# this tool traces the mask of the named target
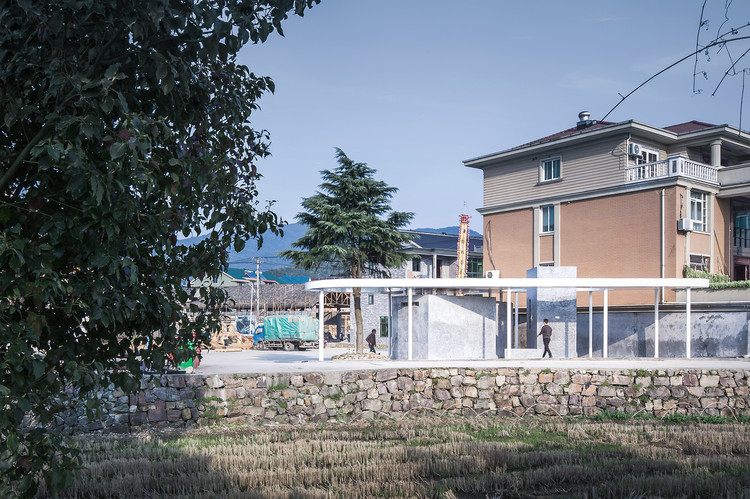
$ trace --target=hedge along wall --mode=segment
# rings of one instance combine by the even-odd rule
[[[451,369],[396,369],[296,374],[190,375],[165,375],[144,380],[140,392],[128,395],[113,389],[103,394],[106,408],[104,420],[90,422],[80,413],[73,411],[58,418],[58,431],[71,432],[100,431],[127,432],[150,428],[183,428],[212,423],[268,423],[297,424],[312,422],[341,421],[423,414],[502,415],[595,415],[603,411],[660,416],[669,414],[718,415],[731,418],[750,415],[750,370],[570,370],[527,369],[521,368]]]

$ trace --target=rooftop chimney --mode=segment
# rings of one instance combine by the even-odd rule
[[[589,127],[597,122],[590,120],[590,112],[586,111],[581,111],[578,115],[579,120],[577,123],[577,129],[583,129]]]

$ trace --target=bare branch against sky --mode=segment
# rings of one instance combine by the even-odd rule
[[[263,98],[257,125],[270,131],[272,156],[261,164],[260,196],[278,201],[274,208],[289,221],[299,210],[300,198],[318,183],[319,171],[328,167],[335,145],[368,162],[385,182],[400,189],[393,201],[393,209],[416,212],[412,227],[457,225],[460,213],[468,211],[474,228],[480,224],[475,208],[482,205],[482,173],[462,166],[464,159],[503,150],[574,126],[579,112],[588,109],[594,118],[604,116],[630,89],[695,51],[692,55],[645,85],[608,115],[608,121],[636,120],[662,127],[691,120],[739,126],[745,71],[750,2],[717,0],[632,1],[626,4],[591,0],[576,2],[539,1],[533,2],[460,1],[396,0],[325,0],[300,21],[292,20],[285,28],[285,37],[245,49],[241,58],[255,73],[272,75],[276,83],[276,93]],[[741,37],[742,42],[723,43]]]

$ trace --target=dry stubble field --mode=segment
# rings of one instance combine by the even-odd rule
[[[316,498],[331,497],[632,497],[750,497],[750,424],[743,422],[703,422],[695,420],[624,420],[561,418],[490,418],[438,417],[304,426],[205,427],[181,433],[128,436],[81,437],[75,440],[85,459],[85,469],[65,497],[272,497]]]

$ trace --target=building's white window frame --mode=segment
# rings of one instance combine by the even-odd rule
[[[693,270],[706,272],[710,272],[710,255],[697,254],[691,253],[688,258],[689,258],[689,267]]]
[[[550,204],[551,205],[544,205],[540,207],[540,234],[553,234],[555,230],[555,209],[554,205]]]
[[[560,155],[555,157],[547,158],[540,160],[539,177],[539,182],[544,183],[557,181],[562,179],[562,160]]]
[[[467,262],[467,270],[466,277],[471,278],[480,278],[484,277],[483,268],[483,261],[482,257],[468,257]]]
[[[413,256],[410,261],[411,267],[412,272],[417,272],[421,273],[421,256]]]
[[[637,165],[658,162],[660,157],[660,151],[646,147],[641,146],[641,152],[640,156],[634,156],[636,166]]]
[[[690,192],[690,210],[691,226],[693,231],[703,232],[707,232],[707,221],[708,199],[708,194],[702,191],[692,190]]]

